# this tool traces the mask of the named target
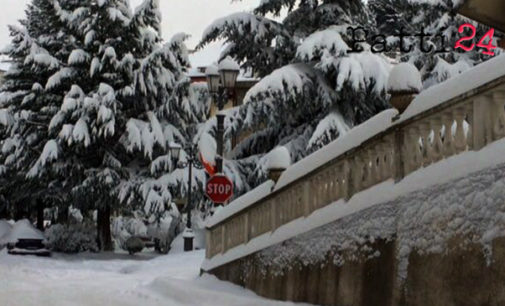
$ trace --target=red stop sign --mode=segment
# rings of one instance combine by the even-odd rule
[[[220,203],[218,204],[224,203],[228,200],[233,196],[233,184],[229,178],[225,176],[221,175],[215,175],[207,182],[206,187],[206,193],[209,198],[215,203]]]

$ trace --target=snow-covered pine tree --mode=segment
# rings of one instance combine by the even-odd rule
[[[161,214],[168,208],[171,200],[187,191],[187,169],[174,169],[169,151],[169,143],[192,144],[200,123],[206,118],[209,107],[205,92],[195,86],[191,86],[185,73],[189,63],[184,43],[185,35],[176,35],[169,43],[162,44],[160,32],[161,17],[157,0],[145,0],[135,11],[131,11],[128,0],[79,1],[55,0],[53,6],[62,24],[61,30],[72,35],[73,41],[64,41],[63,49],[68,51],[67,56],[41,87],[47,93],[65,93],[47,127],[48,135],[45,141],[45,149],[28,173],[30,177],[43,178],[50,169],[59,164],[73,163],[78,171],[74,176],[72,187],[73,204],[83,209],[98,209],[98,239],[102,249],[111,249],[109,216],[112,209],[122,208],[127,210],[142,209],[146,216]],[[195,181],[194,189],[202,189],[206,177],[203,171],[194,171]]]
[[[464,33],[458,32],[460,26],[466,23],[471,24],[477,28],[476,39],[480,40],[491,28],[457,14],[458,7],[461,1],[445,0],[430,1],[424,0],[371,0],[367,4],[375,18],[377,29],[375,33],[387,36],[389,45],[393,51],[391,55],[395,57],[400,61],[407,61],[413,63],[421,71],[425,88],[446,80],[469,69],[475,65],[492,57],[481,52],[489,50],[475,48],[468,52],[461,49],[454,49],[457,40],[463,37]],[[407,52],[400,50],[400,41],[398,36],[402,27],[410,36],[403,39],[403,50],[411,50]],[[419,35],[421,28],[427,35],[424,39],[424,47],[421,47]],[[496,31],[493,44],[496,46],[497,37],[502,35]],[[500,49],[493,49],[493,53],[500,54]],[[488,38],[485,43],[489,42]]]
[[[4,127],[0,142],[2,149],[0,154],[1,168],[0,175],[7,181],[4,197],[12,209],[21,211],[30,212],[31,208],[29,204],[38,202],[38,209],[42,209],[41,200],[49,205],[60,205],[64,202],[68,193],[68,180],[73,176],[68,164],[59,163],[48,169],[43,179],[32,179],[27,176],[28,171],[32,168],[41,154],[51,155],[49,151],[50,147],[46,145],[48,134],[47,128],[52,117],[58,110],[63,96],[62,92],[46,92],[43,87],[49,78],[61,65],[61,60],[67,56],[66,49],[61,47],[68,41],[72,41],[72,37],[61,30],[61,23],[52,4],[52,0],[34,0],[28,7],[26,19],[21,21],[22,26],[10,26],[12,42],[3,52],[12,62],[11,66],[5,77],[5,82],[1,89],[0,100],[0,110],[4,115],[0,123]],[[65,172],[65,176],[57,177],[60,172]]]
[[[363,42],[363,53],[348,53],[352,46],[352,32],[347,28],[361,26],[367,29],[372,26],[366,6],[359,0],[329,1],[264,0],[252,13],[238,13],[219,19],[206,29],[200,47],[216,39],[224,39],[227,45],[221,57],[230,55],[239,61],[244,68],[252,68],[256,76],[265,77],[247,93],[243,107],[229,112],[227,135],[255,131],[252,135],[241,142],[231,154],[236,163],[249,170],[244,175],[252,185],[258,184],[264,177],[264,166],[268,157],[267,153],[279,145],[284,145],[289,149],[293,161],[297,161],[343,134],[351,127],[364,121],[387,107],[384,93],[389,67],[387,58],[370,52],[370,46]],[[267,14],[279,15],[282,10],[287,11],[287,15],[280,23],[270,19]],[[250,172],[256,163],[260,165]]]

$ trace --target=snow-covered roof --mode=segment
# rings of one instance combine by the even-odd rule
[[[188,72],[188,76],[192,78],[197,77],[206,77],[206,75],[205,73],[200,71],[199,68],[191,68]]]
[[[205,70],[205,75],[219,75],[219,69],[216,65],[212,64],[208,66],[207,66]]]
[[[219,62],[219,70],[240,70],[240,68],[239,64],[235,61],[229,56]]]

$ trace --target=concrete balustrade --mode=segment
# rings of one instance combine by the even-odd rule
[[[338,156],[323,166],[309,172],[295,181],[269,194],[252,205],[248,206],[207,229],[207,259],[226,252],[239,245],[245,244],[257,237],[273,231],[285,224],[308,215],[317,210],[341,199],[347,200],[355,194],[387,180],[399,181],[412,172],[468,150],[479,150],[494,141],[505,137],[505,81],[501,79],[433,107],[405,120],[400,118],[384,131],[377,134],[356,147]]]

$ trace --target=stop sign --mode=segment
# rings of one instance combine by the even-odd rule
[[[220,203],[218,204],[224,203],[228,200],[233,196],[233,184],[229,178],[225,176],[221,175],[215,175],[207,182],[206,187],[206,193],[209,198],[215,203]]]

